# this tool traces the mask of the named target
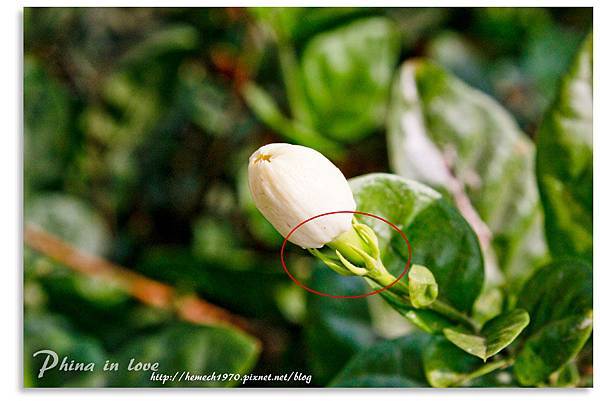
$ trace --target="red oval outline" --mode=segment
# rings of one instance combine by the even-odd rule
[[[280,261],[286,273],[295,284],[308,291],[317,295],[338,299],[354,299],[363,298],[380,293],[388,289],[394,285],[408,272],[412,257],[412,249],[405,233],[394,224],[382,217],[370,213],[358,211],[334,211],[317,215],[309,218],[301,222],[292,229],[284,239],[280,251]],[[372,217],[384,222],[389,225],[402,236],[407,245],[408,251],[408,257],[403,272],[390,284],[380,289],[368,293],[356,295],[337,295],[321,292],[313,289],[305,285],[298,280],[291,274],[286,265],[284,259],[285,247],[291,235],[303,225],[318,218],[334,214],[357,214]]]

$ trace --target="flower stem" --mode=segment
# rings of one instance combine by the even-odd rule
[[[425,308],[436,312],[454,321],[464,325],[476,332],[478,331],[478,327],[476,323],[466,315],[448,304],[438,299],[436,300]],[[369,277],[383,287],[386,287],[397,279],[384,269],[380,274]],[[401,280],[388,289],[398,295],[404,296],[409,294],[407,284]]]
[[[483,376],[492,372],[499,369],[504,369],[510,366],[514,363],[514,359],[510,358],[502,358],[491,362],[487,363],[482,366],[474,371],[466,375],[459,381],[454,384],[454,386],[459,386],[468,382],[476,378]]]
[[[401,298],[405,303],[410,304],[410,298],[409,287],[405,281],[399,280],[388,272],[381,259],[376,237],[372,230],[366,226],[354,221],[353,228],[340,235],[334,240],[328,243],[327,246],[335,250],[340,258],[344,257],[346,263],[356,264],[356,268],[368,271],[367,275],[361,274],[363,277],[367,278],[383,287],[387,287],[394,283],[388,290]],[[446,303],[437,299],[424,308],[437,312],[437,313],[451,320],[467,327],[474,332],[478,332],[478,325],[465,314]],[[340,269],[349,268],[340,266]]]

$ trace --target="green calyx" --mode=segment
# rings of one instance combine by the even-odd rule
[[[369,277],[374,279],[387,272],[381,260],[378,240],[376,234],[369,226],[360,223],[355,219],[352,220],[352,229],[340,235],[333,241],[326,245],[336,252],[332,255],[313,248],[308,250],[312,254],[321,260],[331,269],[340,274],[348,276],[352,275]]]
[[[339,274],[346,276],[362,276],[375,286],[373,288],[388,287],[392,298],[406,307],[418,309],[428,309],[447,318],[467,328],[476,333],[479,329],[476,323],[463,313],[438,298],[438,285],[432,272],[426,266],[413,265],[408,275],[408,282],[399,280],[388,272],[382,261],[377,236],[371,228],[353,219],[352,228],[338,237],[327,245],[333,252],[309,248],[309,252],[321,260],[332,270]]]

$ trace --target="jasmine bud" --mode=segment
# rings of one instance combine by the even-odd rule
[[[356,206],[352,192],[346,179],[342,173],[335,165],[319,152],[307,147],[282,143],[274,143],[262,147],[253,153],[249,160],[248,173],[250,191],[257,207],[265,217],[284,238],[296,226],[303,221],[317,215],[329,212],[355,210]],[[304,224],[289,238],[291,242],[304,248],[320,248],[352,228],[352,214],[345,213],[324,216]]]

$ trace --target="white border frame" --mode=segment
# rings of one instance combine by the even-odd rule
[[[240,6],[345,6],[434,7],[476,7],[493,6],[500,7],[594,7],[594,1],[505,1],[501,3],[487,0],[476,1],[405,0],[401,2],[375,0],[371,1],[346,0],[320,1],[239,1],[234,4],[219,1],[165,0],[129,2],[110,0],[80,0],[46,1],[2,0],[1,7],[3,49],[5,56],[1,64],[2,94],[1,106],[3,134],[0,138],[0,174],[4,188],[0,197],[1,207],[0,255],[3,262],[2,318],[3,326],[1,331],[2,357],[0,361],[0,377],[3,383],[0,392],[7,400],[18,397],[52,399],[100,399],[105,400],[151,398],[187,399],[212,398],[276,399],[299,400],[308,397],[326,396],[328,400],[363,400],[367,397],[380,397],[384,399],[420,400],[424,398],[442,398],[446,401],[477,397],[492,401],[504,401],[508,397],[525,397],[535,400],[598,398],[600,394],[597,388],[591,389],[361,389],[351,390],[319,389],[133,389],[126,390],[112,389],[22,389],[22,183],[22,101],[22,58],[23,54],[22,29],[22,11],[24,7],[115,6],[157,7]],[[597,217],[599,158],[597,144],[594,140],[594,213]],[[594,262],[594,320],[598,317],[599,304],[598,285],[600,278],[598,256]],[[598,66],[594,64],[594,97],[598,99]],[[595,346],[594,353],[594,363],[600,348],[597,329],[594,333]],[[598,33],[594,31],[594,54],[598,49]],[[599,255],[599,247],[597,239],[594,243],[594,254]],[[594,118],[598,121],[598,106],[594,106]],[[594,227],[594,238],[598,238],[597,223]],[[597,19],[597,8],[593,12],[595,26]],[[598,124],[594,128],[594,139],[598,134]],[[598,383],[599,378],[597,372],[594,376],[594,383]]]

